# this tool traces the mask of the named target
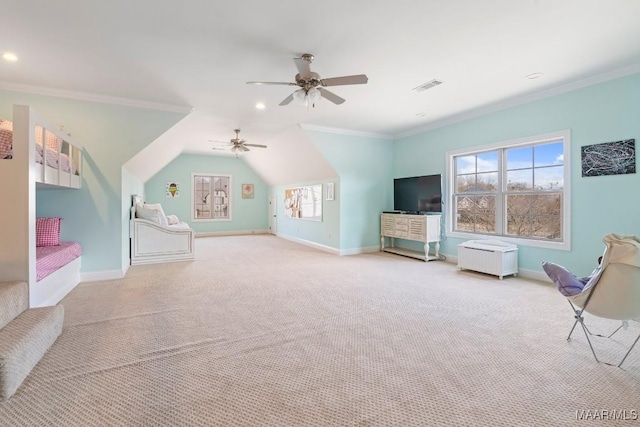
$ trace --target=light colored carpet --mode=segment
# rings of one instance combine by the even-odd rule
[[[196,238],[196,262],[132,266],[125,279],[81,284],[63,301],[66,314],[63,333],[10,401],[0,404],[0,425],[86,426],[97,425],[134,426],[549,426],[590,424],[576,419],[576,411],[626,411],[627,418],[640,409],[640,349],[635,349],[621,369],[594,362],[581,330],[569,343],[565,339],[573,320],[568,303],[552,286],[519,278],[498,278],[460,270],[446,262],[424,262],[383,253],[340,257],[270,236]],[[595,344],[605,360],[615,359],[623,353],[618,341],[598,339]],[[591,318],[594,330],[612,330],[618,323]],[[640,328],[635,324],[619,338],[630,344]],[[629,425],[629,421],[608,421],[606,425]]]

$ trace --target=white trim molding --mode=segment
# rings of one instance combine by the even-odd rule
[[[340,257],[341,256],[347,256],[363,254],[370,253],[374,253],[381,252],[380,250],[380,246],[371,246],[369,247],[365,247],[345,249],[341,249],[339,252]]]
[[[438,120],[432,122],[423,126],[394,135],[395,140],[429,131],[492,113],[554,96],[566,93],[586,87],[635,74],[640,72],[640,64],[635,64],[626,67],[568,83],[559,85],[555,87],[531,94],[517,97],[501,102],[457,114]]]
[[[49,96],[107,104],[111,104],[172,112],[189,114],[194,111],[194,107],[168,104],[139,100],[88,93],[64,90],[45,87],[36,86],[4,82],[0,82],[0,89],[3,90]]]
[[[553,283],[545,273],[542,271],[518,268],[518,277],[544,282],[545,285],[550,285]],[[446,258],[444,262],[445,262],[457,265],[458,261],[457,255],[445,255]],[[485,275],[485,273],[476,272],[471,270],[463,270],[475,273],[473,274]],[[505,281],[506,279],[510,276],[505,276]]]
[[[459,231],[453,229],[455,223],[454,219],[455,209],[451,206],[446,213],[446,225],[445,232],[447,237],[470,239],[479,239],[494,238],[509,243],[525,246],[570,251],[572,238],[571,229],[571,130],[566,129],[554,132],[502,141],[484,145],[453,150],[446,152],[446,193],[446,203],[453,207],[453,199],[455,178],[455,157],[463,155],[516,147],[524,145],[539,144],[549,141],[563,140],[563,180],[562,197],[563,201],[562,210],[562,240],[555,241],[497,234],[487,234]],[[499,174],[504,174],[504,165],[500,165]],[[501,196],[503,191],[499,183],[500,190],[496,195]],[[502,210],[502,201],[496,207]],[[498,222],[498,229],[502,229],[502,223]],[[502,177],[498,177],[498,182],[502,183]],[[500,214],[504,219],[505,210]]]
[[[196,238],[209,237],[229,236],[238,235],[244,235],[265,234],[269,234],[269,231],[265,229],[259,230],[241,230],[227,231],[205,232],[196,232],[195,236]]]
[[[319,250],[337,255],[340,255],[340,250],[329,246],[324,245],[311,241],[303,239],[293,236],[280,233],[275,234],[277,237],[307,246],[312,247]]]
[[[88,282],[103,281],[112,280],[116,280],[124,278],[128,270],[128,266],[126,269],[120,270],[113,270],[92,272],[88,272],[80,273],[81,283]]]
[[[393,140],[396,138],[392,135],[387,134],[372,132],[358,131],[346,129],[326,127],[302,123],[299,123],[298,126],[304,130],[316,131],[321,132],[338,134],[351,136],[366,137],[385,139],[389,140]]]

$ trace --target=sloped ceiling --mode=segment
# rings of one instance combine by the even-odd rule
[[[244,159],[251,167],[271,185],[279,185],[291,183],[303,183],[333,178],[337,177],[337,173],[322,155],[311,140],[298,125],[291,127],[274,138],[267,142],[268,149],[255,149],[247,154]]]
[[[486,0],[455,0],[447,2],[431,0],[326,0],[322,2],[301,0],[215,2],[208,0],[186,0],[178,3],[149,0],[126,0],[70,2],[32,0],[3,2],[2,13],[6,18],[0,28],[0,51],[13,51],[20,59],[13,63],[0,60],[0,87],[155,108],[194,112],[160,140],[167,158],[180,147],[185,151],[211,154],[211,140],[229,140],[237,127],[250,142],[276,144],[279,137],[287,140],[289,128],[303,124],[393,136],[402,135],[476,111],[615,72],[628,74],[640,71],[640,0]],[[296,88],[285,86],[250,86],[245,83],[253,80],[292,82],[297,71],[292,59],[308,52],[316,56],[310,68],[324,78],[364,73],[370,78],[368,84],[330,88],[347,102],[337,106],[323,99],[311,110],[295,103],[282,107],[277,104]],[[250,152],[255,170],[274,169],[281,157]],[[411,90],[436,77],[445,83],[421,93]],[[286,156],[311,157],[298,150],[287,150]],[[526,79],[531,73],[542,73],[538,79]],[[255,109],[257,101],[265,104],[265,110]],[[275,169],[271,180],[279,181]]]

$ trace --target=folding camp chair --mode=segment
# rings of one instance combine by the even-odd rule
[[[582,327],[596,362],[600,362],[590,340],[590,336],[597,336],[610,338],[622,328],[628,325],[628,320],[635,320],[640,318],[640,240],[635,236],[623,236],[612,233],[602,237],[606,247],[600,265],[591,275],[581,279],[576,277],[563,267],[547,262],[543,262],[543,268],[559,289],[567,298],[574,313],[575,322],[566,340],[570,339],[573,332],[578,324]],[[598,317],[623,321],[623,324],[608,336],[591,333],[584,322],[584,311]],[[620,367],[640,339],[640,334],[635,340],[622,359],[617,365],[601,362],[613,366]]]

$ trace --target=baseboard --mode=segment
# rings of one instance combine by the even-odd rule
[[[346,256],[362,254],[367,253],[373,253],[380,252],[380,246],[373,246],[369,247],[354,248],[348,249],[341,249],[338,253],[342,256]]]
[[[276,236],[290,241],[312,247],[318,249],[322,251],[331,253],[337,255],[341,255],[340,250],[329,246],[323,245],[318,243],[292,236],[279,233]]]
[[[89,272],[81,273],[80,276],[81,282],[89,282],[111,280],[115,280],[124,278],[127,271],[128,271],[128,266],[126,269],[122,270],[101,271],[95,272]]]
[[[203,237],[228,236],[237,235],[244,235],[265,234],[269,234],[269,230],[236,230],[234,231],[230,231],[208,232],[196,232],[195,235],[196,238]]]
[[[540,271],[527,269],[523,269],[519,268],[518,271],[518,277],[520,277],[549,283],[553,283],[549,278],[544,271]],[[447,259],[444,261],[457,265],[458,259],[457,261],[457,256],[453,255],[444,255]]]
[[[381,248],[378,246],[365,247],[357,248],[343,249],[339,249],[296,237],[294,236],[283,234],[276,234],[276,236],[281,238],[308,246],[313,247],[320,250],[341,256],[345,256],[379,252]]]

